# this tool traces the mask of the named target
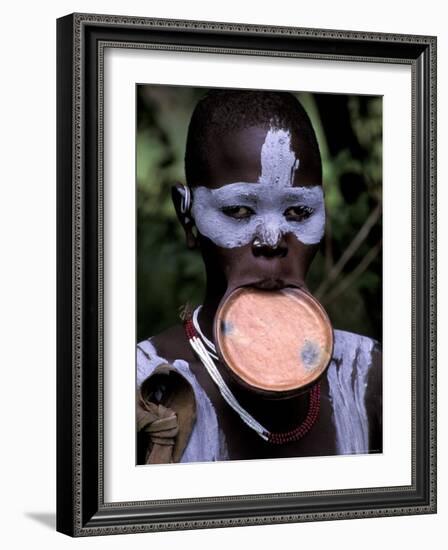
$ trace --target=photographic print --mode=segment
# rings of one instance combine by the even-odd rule
[[[137,188],[137,373],[137,464],[151,464],[382,453],[382,97],[376,96],[243,89],[201,88],[141,84],[137,85],[136,164]]]
[[[58,261],[58,443],[57,530],[72,536],[82,536],[435,513],[436,505],[436,37],[426,36],[72,13],[57,20]]]

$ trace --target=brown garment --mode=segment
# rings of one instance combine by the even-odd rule
[[[190,384],[182,374],[168,364],[158,365],[149,377],[145,379],[137,393],[137,446],[138,464],[157,464],[179,462],[190,437],[196,418],[196,402],[194,392]]]

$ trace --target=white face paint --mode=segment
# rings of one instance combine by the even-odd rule
[[[292,187],[295,172],[299,166],[299,162],[291,148],[291,137],[289,131],[271,128],[268,132],[261,151],[261,159],[262,171],[257,183],[238,182],[225,185],[217,189],[210,189],[201,186],[195,189],[193,203],[191,211],[199,232],[221,247],[232,248],[245,245],[258,238],[263,245],[275,246],[284,234],[293,233],[303,244],[314,244],[319,242],[324,234],[325,220],[325,210],[322,186],[304,187]]]

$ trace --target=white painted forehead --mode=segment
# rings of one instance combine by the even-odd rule
[[[266,134],[265,140],[261,149],[261,173],[258,182],[273,185],[279,187],[284,187],[293,185],[295,171],[298,169],[300,162],[292,148],[291,141],[291,134],[289,130],[279,128],[271,127]]]

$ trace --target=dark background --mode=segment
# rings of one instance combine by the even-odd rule
[[[382,225],[381,206],[382,176],[382,99],[378,97],[307,93],[295,94],[309,114],[316,132],[323,161],[324,185],[327,216],[326,234],[307,278],[309,288],[327,310],[335,328],[351,331],[382,340]],[[205,278],[200,252],[188,250],[171,202],[170,187],[176,181],[185,182],[183,161],[188,124],[195,104],[208,89],[175,86],[141,85],[137,87],[137,149],[136,153],[137,189],[137,341],[147,338],[178,322],[180,307],[187,302],[197,305],[202,302]]]

